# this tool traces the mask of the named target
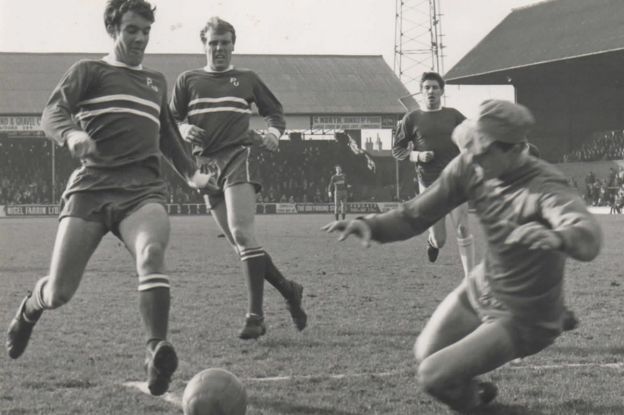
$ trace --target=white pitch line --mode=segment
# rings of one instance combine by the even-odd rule
[[[567,363],[563,364],[557,364],[535,365],[518,365],[514,364],[504,367],[510,369],[541,370],[563,369],[574,368],[604,368],[609,369],[624,370],[624,363]]]
[[[358,378],[367,377],[386,377],[399,375],[407,373],[415,372],[415,369],[404,369],[391,371],[371,373],[355,373],[333,374],[303,375],[288,375],[269,377],[260,377],[246,378],[241,380],[248,382],[272,382],[298,380],[340,379]],[[576,368],[599,368],[624,370],[624,363],[569,363],[565,364],[529,365],[520,365],[516,364],[505,366],[500,369],[529,370],[550,370]]]
[[[360,378],[363,377],[384,377],[393,376],[409,372],[409,370],[396,370],[394,371],[372,373],[355,373],[333,374],[303,375],[289,375],[269,377],[255,377],[242,379],[243,381],[252,382],[268,382],[298,380],[334,379]]]
[[[182,399],[180,395],[172,392],[168,392],[163,395],[157,397],[162,399],[178,407],[182,408]],[[128,381],[130,382],[125,382],[121,385],[128,387],[136,389],[145,394],[152,396],[150,392],[147,387],[147,383],[138,381]]]
[[[252,377],[240,379],[244,382],[274,382],[300,380],[345,379],[371,377],[389,377],[414,372],[414,369],[399,370],[382,372],[366,373],[321,374],[315,375],[287,375],[267,377]],[[500,369],[525,370],[551,370],[581,368],[594,368],[607,369],[624,370],[624,362],[622,363],[572,363],[556,364],[534,365],[526,365],[512,364],[506,366]],[[182,403],[181,393],[170,392],[158,397],[180,408]],[[130,381],[122,383],[123,386],[135,389],[145,394],[152,396],[148,390],[146,382],[136,381]]]

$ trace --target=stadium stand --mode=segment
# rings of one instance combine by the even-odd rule
[[[264,183],[264,189],[258,200],[265,202],[327,202],[327,182],[333,171],[335,164],[340,163],[348,175],[351,186],[350,201],[366,201],[370,200],[387,201],[392,200],[393,188],[389,186],[380,186],[376,184],[378,180],[368,166],[366,159],[360,155],[353,154],[349,147],[336,140],[312,140],[300,141],[282,140],[278,153],[258,152],[260,174]],[[56,203],[59,198],[72,171],[78,166],[78,162],[70,157],[66,149],[56,147],[54,167],[51,158],[52,144],[49,140],[20,138],[0,140],[0,204]],[[189,188],[169,167],[167,169],[171,203],[202,203],[201,195]],[[53,176],[56,186],[52,192]]]
[[[614,130],[610,131],[605,131],[593,134],[591,138],[582,144],[580,148],[563,155],[562,161],[566,162],[581,161],[617,160],[624,160],[624,131],[620,130]]]

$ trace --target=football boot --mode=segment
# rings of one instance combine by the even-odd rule
[[[302,307],[303,291],[304,289],[302,285],[297,283],[293,281],[289,281],[290,289],[290,295],[286,299],[286,304],[292,319],[298,331],[304,330],[307,324],[307,315]]]
[[[20,357],[26,349],[34,327],[43,311],[39,311],[33,319],[28,319],[24,314],[25,305],[31,294],[30,292],[22,301],[19,306],[16,314],[10,323],[7,334],[6,348],[10,357],[15,360]]]
[[[246,317],[245,325],[239,334],[239,338],[246,340],[251,339],[256,339],[265,334],[266,332],[266,327],[264,323],[264,317],[259,315],[248,313]]]
[[[145,363],[145,367],[147,374],[147,385],[149,390],[152,395],[159,396],[167,392],[173,374],[177,368],[178,364],[178,358],[175,350],[172,344],[164,340],[160,340],[156,345],[152,351],[148,346]]]

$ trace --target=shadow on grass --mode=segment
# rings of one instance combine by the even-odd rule
[[[316,406],[296,404],[291,402],[277,400],[268,398],[256,397],[251,397],[249,403],[257,409],[266,410],[270,410],[270,413],[289,415],[360,415],[360,413],[343,411],[333,408],[321,408]]]

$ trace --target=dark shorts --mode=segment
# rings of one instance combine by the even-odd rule
[[[143,206],[150,203],[156,203],[166,206],[167,201],[166,195],[161,187],[148,186],[144,188],[89,191],[83,191],[71,193],[62,197],[59,219],[67,217],[77,217],[89,221],[100,222],[110,231],[120,238],[119,225],[124,219]]]
[[[482,264],[473,270],[465,282],[470,306],[478,315],[484,323],[488,322],[497,321],[504,327],[513,339],[519,357],[529,356],[538,352],[552,344],[561,333],[561,320],[553,321],[531,321],[515,314],[504,304],[493,295],[483,275]]]
[[[207,157],[197,156],[196,161],[202,172],[213,174],[217,179],[218,191],[207,193],[207,203],[209,208],[214,208],[224,200],[224,190],[231,186],[244,183],[249,183],[254,186],[256,193],[260,192],[262,187],[262,183],[260,178],[258,160],[256,153],[259,149],[254,146],[234,146],[222,150]]]
[[[348,194],[347,191],[335,191],[334,194],[334,203],[336,206],[341,203],[347,204],[347,198]]]

